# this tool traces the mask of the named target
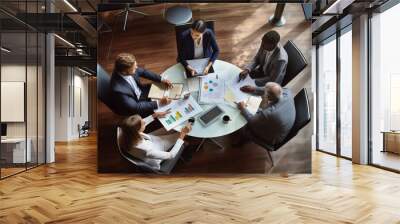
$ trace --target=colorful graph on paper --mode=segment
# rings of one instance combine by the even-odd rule
[[[206,76],[202,77],[201,78],[201,85],[200,98],[200,102],[205,103],[223,103],[224,101],[225,89],[224,85],[224,81],[221,79],[219,79],[218,74],[213,73]]]
[[[157,110],[158,111],[164,111],[170,109],[172,111],[163,118],[159,118],[160,121],[166,130],[168,131],[177,126],[188,120],[191,117],[193,117],[198,114],[202,112],[202,109],[198,103],[194,100],[192,96],[191,96],[186,100],[178,100],[174,101],[170,104]]]

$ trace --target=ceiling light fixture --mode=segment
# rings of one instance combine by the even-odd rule
[[[10,53],[12,51],[4,47],[1,47],[1,49],[0,47],[1,51],[3,51],[7,53]]]
[[[93,74],[79,67],[78,66],[78,70],[79,70],[84,73],[90,76],[94,75]]]
[[[60,36],[56,34],[53,35],[63,42],[69,46],[73,48],[77,47],[76,46],[70,42]]]
[[[65,4],[69,6],[74,12],[78,12],[78,10],[67,0],[63,0]]]
[[[321,13],[324,15],[333,15],[342,14],[344,9],[346,8],[354,2],[356,0],[337,0],[334,2],[327,8]]]

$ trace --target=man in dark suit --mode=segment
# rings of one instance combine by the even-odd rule
[[[212,71],[210,70],[212,65],[217,58],[219,53],[219,48],[214,35],[213,31],[206,27],[206,23],[202,20],[197,20],[193,23],[191,28],[183,32],[178,38],[180,38],[180,45],[178,45],[178,62],[180,62],[190,74],[189,76],[194,76],[196,72],[187,62],[187,60],[206,58],[209,58],[209,62],[202,74],[207,74]]]
[[[167,87],[171,87],[172,85],[170,81],[162,78],[158,75],[146,70],[142,68],[138,68],[135,57],[131,54],[125,53],[121,53],[117,57],[110,83],[112,104],[115,112],[121,115],[126,116],[138,114],[143,117],[153,114],[156,109],[160,106],[169,104],[171,100],[167,98],[163,98],[159,101],[151,101],[148,97],[149,90],[151,85],[145,85],[140,82],[140,78],[144,78],[156,82],[164,83]]]
[[[272,146],[283,141],[290,131],[295,122],[296,112],[293,96],[290,90],[282,87],[276,83],[270,82],[265,85],[264,90],[258,89],[254,94],[260,95],[264,95],[265,99],[269,104],[263,109],[259,109],[257,113],[253,115],[247,110],[244,102],[238,103],[238,106],[248,123],[243,130],[242,135],[245,139],[242,139],[242,141],[246,139],[257,139],[257,140]]]
[[[239,80],[244,79],[248,75],[255,80],[255,84],[259,87],[263,87],[267,82],[275,82],[281,84],[283,80],[286,73],[286,69],[288,61],[288,56],[286,51],[279,42],[280,40],[280,36],[277,32],[272,30],[268,32],[263,36],[261,45],[256,55],[253,59],[251,63],[239,74]],[[251,93],[255,91],[254,86],[245,86],[241,88],[242,91]]]

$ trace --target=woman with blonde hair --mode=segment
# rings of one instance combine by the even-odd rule
[[[160,163],[164,160],[174,159],[183,145],[185,136],[191,131],[191,127],[190,122],[182,128],[181,132],[172,133],[166,132],[160,129],[149,134],[145,134],[144,132],[146,125],[150,124],[156,118],[165,116],[168,112],[155,112],[154,114],[143,119],[138,115],[133,115],[123,120],[119,126],[121,128],[122,132],[118,140],[121,146],[129,153],[136,158],[140,159],[156,169],[160,169]]]

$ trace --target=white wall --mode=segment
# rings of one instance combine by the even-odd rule
[[[26,70],[30,76],[30,74],[36,74],[36,67],[32,66],[28,66],[16,64],[5,64],[1,66],[1,81],[8,82],[6,81],[13,82],[26,82],[25,77],[26,79]],[[25,130],[26,122],[7,122],[7,137],[25,137]],[[27,88],[27,106],[33,106],[36,108],[36,88],[32,89],[33,88]],[[36,114],[31,113],[27,113],[28,122],[36,121],[37,117],[36,118]],[[36,86],[36,80],[33,81],[28,79],[29,83],[27,84]],[[33,124],[29,123],[28,128],[33,126]],[[34,105],[28,105],[34,101],[35,103]],[[6,110],[9,108],[1,108],[1,110]],[[30,137],[29,132],[28,133],[28,137]],[[36,129],[36,126],[33,128]]]
[[[44,74],[41,66],[38,67],[30,65],[12,63],[14,64],[3,64],[1,67],[1,81],[22,82],[26,83],[26,106],[24,105],[21,112],[27,115],[26,120],[22,122],[7,122],[7,138],[24,138],[25,134],[29,140],[30,147],[32,152],[32,161],[35,162],[37,157],[39,163],[44,163],[45,155],[44,157],[45,143],[45,132],[44,128],[45,124],[44,103],[45,98],[44,81]],[[9,113],[13,113],[10,107],[2,107],[1,110]],[[20,94],[24,94],[23,90]]]
[[[69,126],[68,122],[69,112],[69,105],[68,101],[70,100],[68,95],[69,91],[70,78],[68,74],[69,74],[69,68],[65,67],[56,67],[55,70],[55,114],[54,112],[55,118],[55,141],[67,141],[69,138]]]
[[[56,125],[55,138],[56,141],[70,141],[79,137],[78,128],[78,124],[83,125],[88,119],[88,78],[82,75],[85,75],[75,68],[69,67],[56,67],[55,98],[55,127]]]

